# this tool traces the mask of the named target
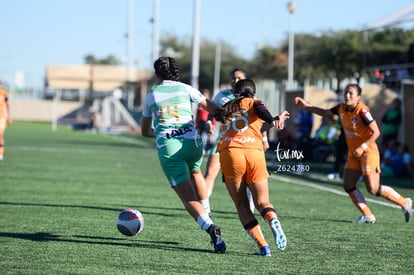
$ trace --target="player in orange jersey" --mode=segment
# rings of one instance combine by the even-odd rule
[[[341,123],[344,130],[348,149],[348,156],[344,171],[343,187],[348,194],[354,204],[362,214],[354,223],[375,223],[376,219],[367,205],[364,197],[357,187],[358,179],[363,176],[367,190],[373,195],[380,196],[391,201],[400,206],[404,214],[405,221],[409,222],[412,216],[412,200],[402,196],[389,186],[381,185],[380,180],[380,156],[376,141],[380,135],[380,130],[368,107],[360,101],[362,90],[358,84],[348,84],[345,89],[344,98],[345,102],[341,103],[330,109],[323,109],[313,106],[300,97],[295,97],[295,103],[316,114],[323,116],[331,116],[335,114],[340,116]]]
[[[210,196],[213,191],[215,180],[220,170],[219,154],[216,150],[217,146],[217,142],[215,142],[209,153],[206,167],[205,180],[208,190]],[[225,89],[220,91],[213,97],[212,101],[220,107],[224,106],[226,103],[235,98],[233,91],[236,83],[240,80],[248,78],[244,69],[238,68],[234,68],[231,72],[231,89]],[[262,129],[262,140],[264,152],[265,151],[270,148],[267,135],[267,129]],[[249,200],[251,211],[254,212],[255,207],[251,194],[250,190],[247,188],[246,190]],[[209,130],[211,132],[215,132],[217,124],[217,129],[220,129],[220,122],[215,124],[211,123],[207,125],[211,126]],[[217,133],[217,137],[221,135],[220,133]]]
[[[6,91],[5,90],[2,86],[1,81],[0,83],[0,160],[3,160],[4,156],[4,149],[5,143],[4,136],[6,128],[6,124],[11,125],[12,121],[10,107]]]
[[[256,207],[271,228],[278,250],[285,250],[287,241],[276,212],[269,199],[268,180],[268,175],[262,140],[261,128],[264,121],[279,129],[283,129],[284,121],[290,116],[286,110],[274,119],[262,101],[255,99],[256,88],[254,82],[249,79],[242,79],[235,84],[234,91],[235,98],[224,105],[223,118],[221,129],[222,134],[217,146],[223,178],[228,192],[234,203],[241,223],[247,232],[256,242],[260,250],[258,256],[271,256],[271,251],[263,235],[259,224],[250,208],[246,192],[246,184],[250,190]]]

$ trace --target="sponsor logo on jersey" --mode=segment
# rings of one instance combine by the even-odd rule
[[[177,137],[183,135],[188,132],[191,132],[192,130],[192,128],[188,127],[184,127],[182,128],[176,129],[172,129],[170,133],[166,133],[166,138],[169,139],[175,137]]]

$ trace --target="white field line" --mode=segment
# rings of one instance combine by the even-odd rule
[[[50,152],[53,153],[71,153],[69,152],[78,153],[89,153],[93,150],[83,149],[68,149],[60,147],[56,147],[30,146],[10,146],[10,150],[30,151]]]
[[[33,146],[12,146],[13,150],[30,151],[50,152],[55,153],[64,153],[68,152],[83,153],[89,153],[92,151],[99,151],[99,150],[89,149],[80,149],[82,148],[74,149],[68,149],[61,147],[53,147],[41,146],[37,147]],[[112,135],[103,135],[108,138],[126,143],[150,148],[153,145],[132,138],[116,136]]]
[[[285,177],[278,175],[272,174],[271,177],[280,181],[282,181],[288,183],[309,187],[328,192],[343,196],[348,196],[347,192],[337,190],[335,189],[320,185],[320,184],[311,183],[304,180],[298,179],[293,179],[289,177]],[[401,207],[395,204],[387,202],[377,200],[369,198],[366,198],[366,201],[389,207],[401,209]]]

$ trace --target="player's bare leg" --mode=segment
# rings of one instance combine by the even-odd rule
[[[219,154],[214,154],[214,153],[210,155],[209,156],[208,161],[207,161],[205,177],[206,186],[208,191],[208,195],[210,196],[213,191],[214,187],[215,180],[220,170]]]
[[[181,183],[174,187],[174,190],[181,200],[183,204],[188,212],[196,221],[199,225],[201,229],[206,231],[210,236],[216,253],[225,253],[226,249],[225,243],[222,239],[221,234],[221,230],[218,226],[214,224],[211,218],[206,211],[202,205],[199,201],[192,182],[192,179],[190,178]]]
[[[411,221],[412,213],[412,202],[410,198],[405,198],[392,188],[392,187],[380,184],[380,173],[374,173],[364,177],[366,187],[369,192],[373,195],[380,196],[400,206],[404,214],[405,220],[407,222]]]
[[[208,192],[205,179],[201,171],[201,169],[197,169],[196,171],[192,171],[191,174],[194,184],[196,193],[200,202],[203,206],[207,213],[210,215],[211,210],[210,209],[210,205],[209,201]]]
[[[356,186],[357,186],[358,181],[362,174],[360,170],[348,169],[344,169],[344,178],[343,185],[344,189],[348,194],[353,203],[356,207],[362,214],[359,218],[352,222],[359,223],[375,223],[376,219],[372,213],[365,200],[364,196]]]

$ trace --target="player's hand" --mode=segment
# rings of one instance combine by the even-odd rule
[[[360,146],[358,147],[357,147],[353,154],[353,156],[358,157],[358,158],[362,156],[365,152],[365,150]]]
[[[311,105],[302,98],[300,97],[295,97],[294,102],[295,100],[295,104],[300,105],[304,107],[307,107]]]
[[[278,129],[282,130],[284,127],[284,121],[288,119],[289,119],[290,115],[288,111],[284,110],[286,111],[281,112],[278,117],[279,117],[279,119],[274,121],[274,122],[273,126],[277,128]]]
[[[7,121],[8,126],[9,125],[12,125],[12,119],[9,117]]]
[[[281,112],[279,115],[279,120],[284,121],[290,118],[290,116],[289,112],[285,110],[286,111]]]
[[[267,141],[262,141],[263,145],[263,150],[266,151],[270,148],[269,142]]]

